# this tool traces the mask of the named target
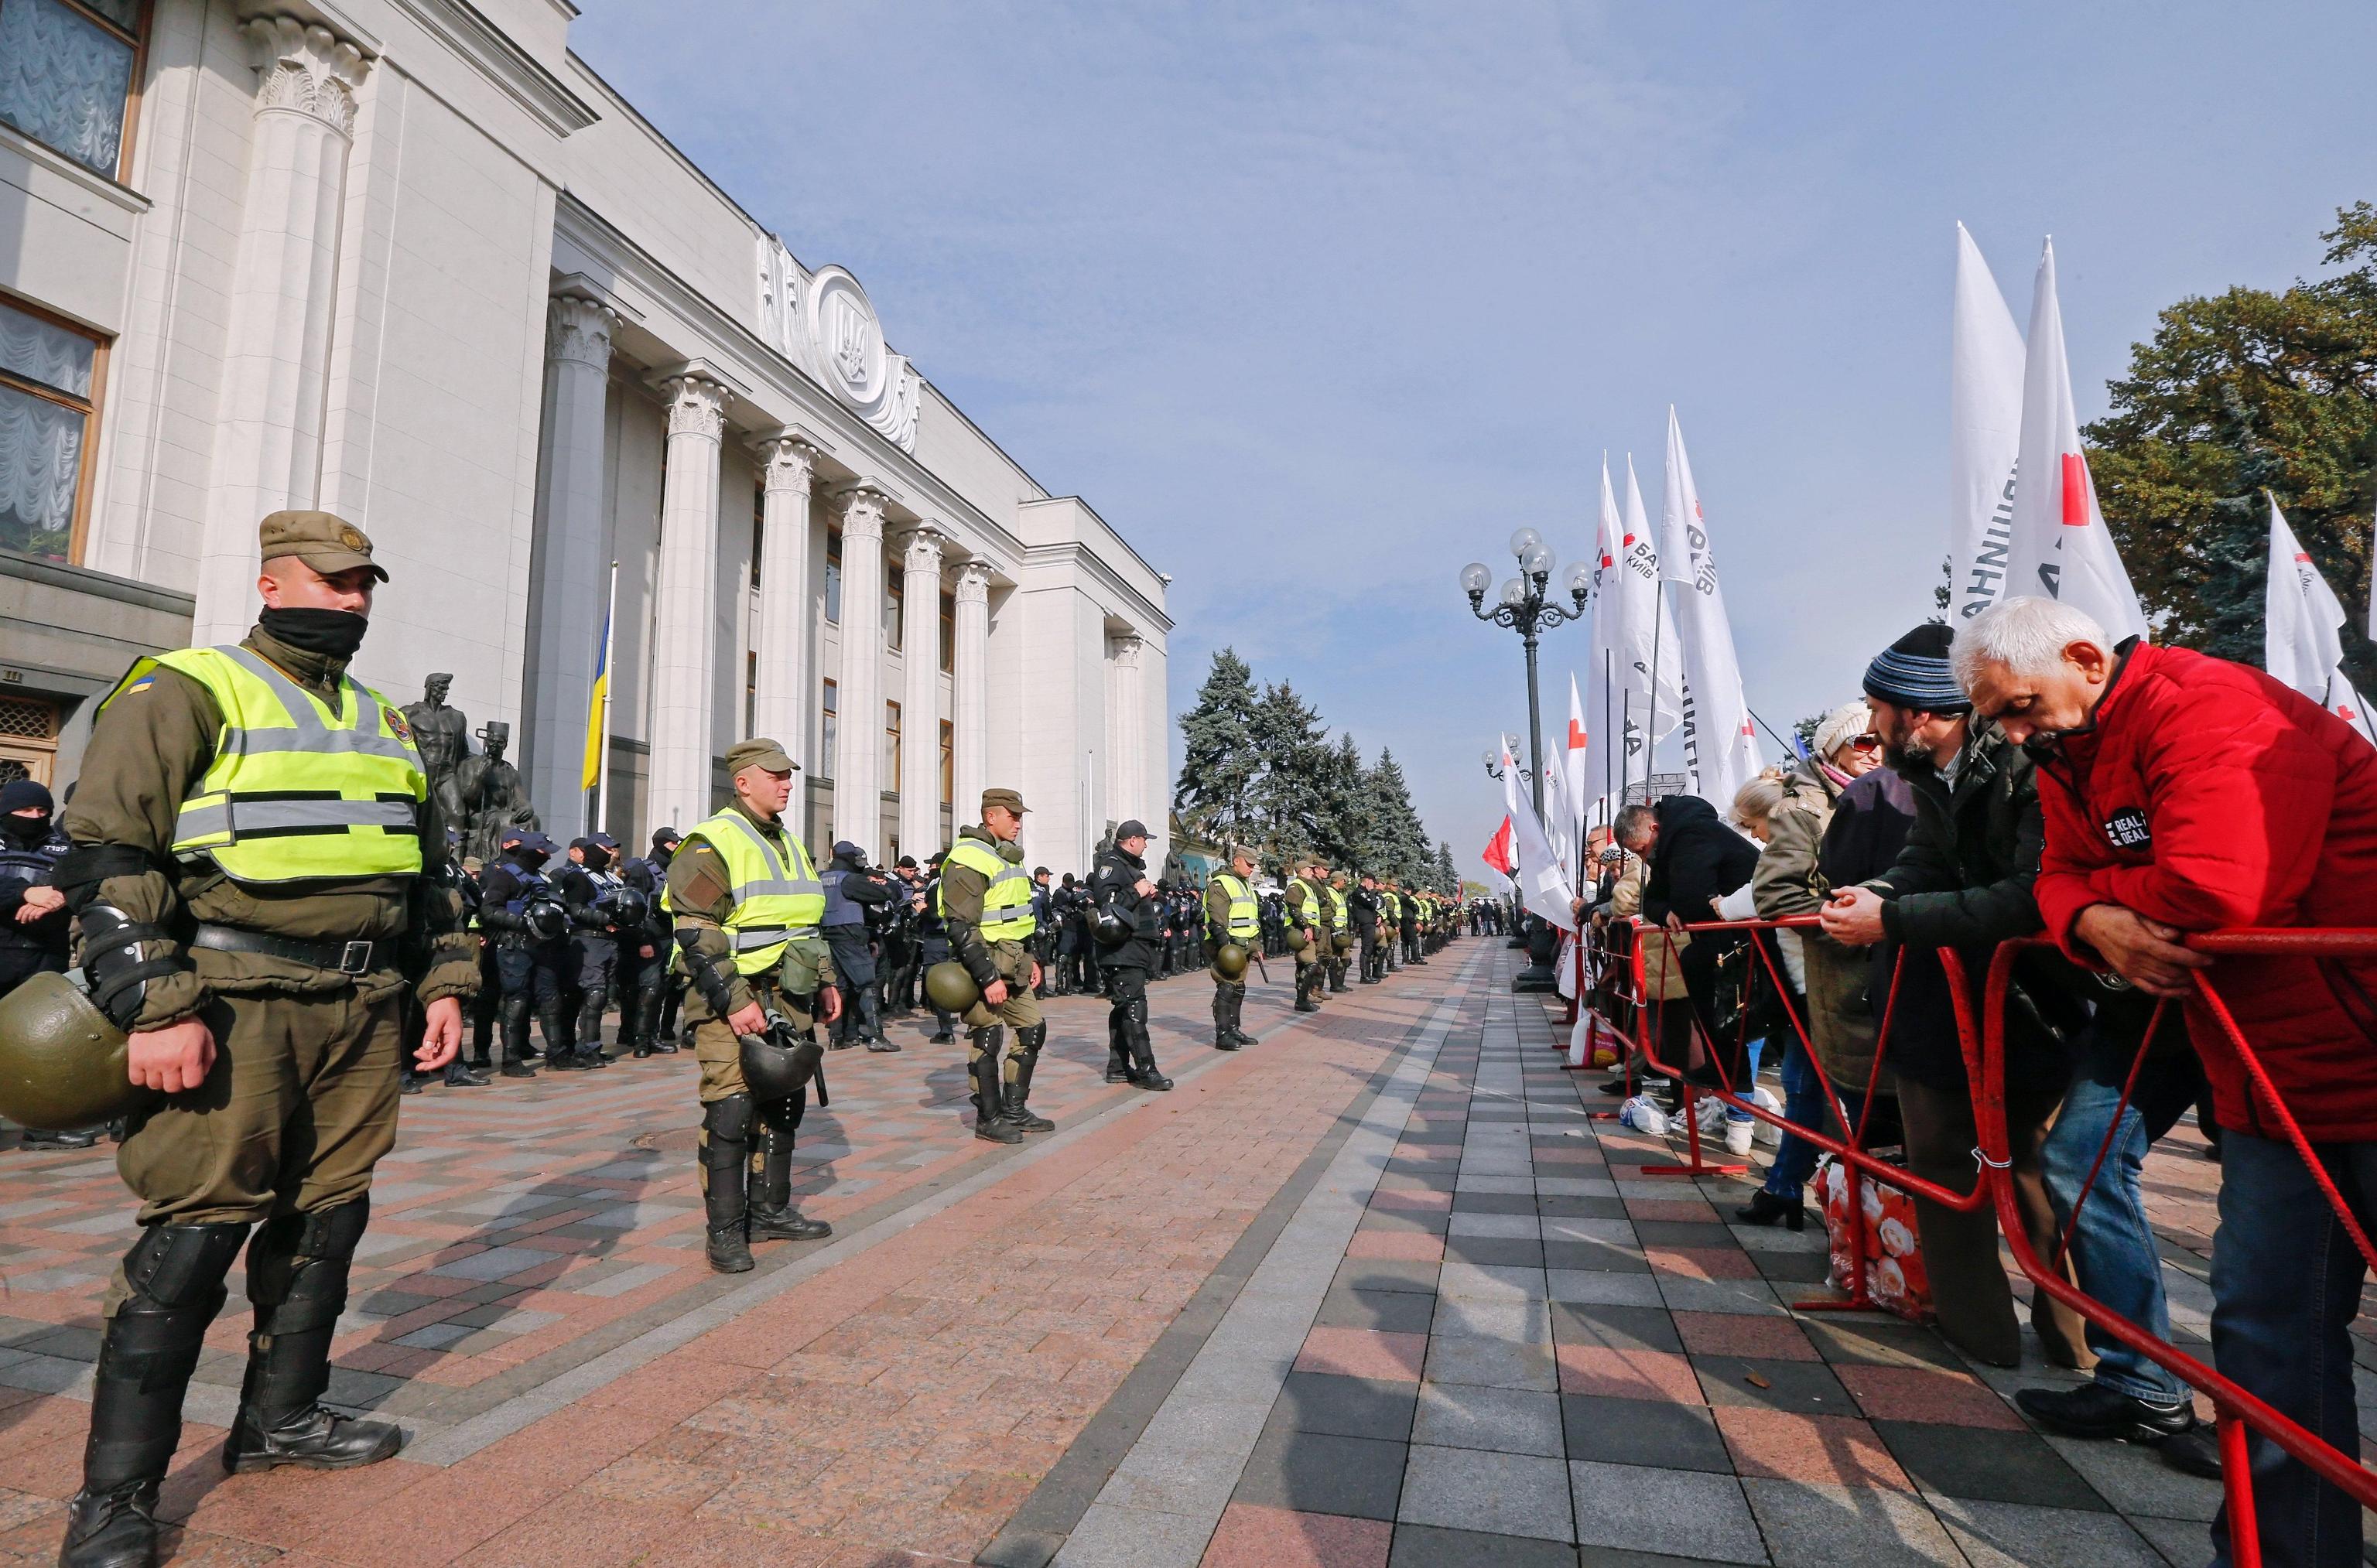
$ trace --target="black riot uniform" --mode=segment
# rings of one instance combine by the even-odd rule
[[[1366,873],[1347,896],[1358,947],[1360,983],[1380,984],[1383,977],[1383,956],[1380,950],[1379,924],[1383,906],[1374,877]]]
[[[831,1046],[838,1050],[856,1041],[866,1044],[870,1051],[897,1051],[898,1045],[883,1038],[871,915],[891,900],[891,891],[884,875],[866,867],[865,851],[853,842],[839,841],[830,865],[819,873],[826,899],[823,929],[845,1004],[841,1016],[832,1027]]]
[[[533,1076],[526,1058],[532,1009],[541,1027],[547,1057],[557,1061],[570,1052],[570,1020],[566,1010],[568,917],[558,892],[542,870],[555,847],[551,839],[537,832],[508,830],[501,858],[482,873],[480,924],[490,934],[501,995],[498,1012],[505,1076]]]
[[[621,869],[622,883],[641,897],[644,912],[639,927],[632,932],[621,928],[615,986],[619,1001],[621,1043],[639,1060],[655,1053],[673,1054],[679,1049],[673,1033],[662,1030],[662,1011],[671,991],[669,917],[661,907],[668,856],[675,841],[672,830],[662,830],[671,834],[668,847],[662,846],[656,834],[654,856],[629,859]]]
[[[567,1063],[557,1060],[551,1066],[597,1068],[609,1065],[603,1050],[602,1021],[617,979],[621,948],[627,940],[639,940],[648,911],[644,895],[626,883],[614,867],[616,841],[600,833],[574,841],[571,848],[579,858],[562,872],[557,883],[569,918],[568,948],[575,968],[577,1008],[572,1058]],[[623,1011],[622,1036],[627,1033]]]
[[[940,879],[944,856],[938,852],[928,861],[919,897],[921,907],[914,919],[919,962],[923,968],[951,960],[954,956],[950,935],[940,910]],[[935,1016],[937,1027],[929,1044],[954,1044],[955,1016],[932,1000],[928,991],[926,999]]]
[[[1128,1081],[1148,1089],[1169,1090],[1174,1083],[1157,1070],[1148,1027],[1146,988],[1150,971],[1156,962],[1164,916],[1158,894],[1138,890],[1147,874],[1143,859],[1119,847],[1125,839],[1145,839],[1145,828],[1135,822],[1126,822],[1118,828],[1115,844],[1100,854],[1092,894],[1101,931],[1120,937],[1118,941],[1099,940],[1099,959],[1110,999],[1108,1081]]]
[[[71,846],[54,821],[54,802],[48,789],[36,780],[21,778],[0,787],[0,995],[5,995],[31,976],[43,972],[63,973],[67,969],[71,920],[61,895],[33,895],[34,888],[54,888],[54,868]],[[96,1134],[74,1130],[28,1129],[23,1138],[24,1146],[89,1147],[96,1143]],[[20,921],[30,896],[41,902],[57,901],[46,913]]]

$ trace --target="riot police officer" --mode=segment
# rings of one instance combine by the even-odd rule
[[[832,1034],[836,1050],[861,1041],[871,1051],[896,1051],[901,1048],[882,1036],[877,970],[870,927],[871,915],[890,901],[890,889],[883,877],[867,867],[865,850],[852,841],[836,842],[831,861],[820,876],[826,900],[822,931],[831,949],[844,1004]]]
[[[782,818],[797,767],[772,739],[756,738],[736,742],[725,754],[735,801],[687,834],[668,867],[663,903],[672,920],[677,962],[689,979],[685,1010],[693,1027],[703,1118],[699,1140],[709,1262],[720,1273],[746,1272],[754,1267],[750,1241],[808,1240],[830,1235],[830,1225],[800,1216],[791,1203],[791,1160],[807,1097],[806,1083],[789,1096],[760,1098],[744,1076],[742,1036],[767,1033],[774,1012],[802,1039],[813,1029],[812,999],[828,1025],[842,1010],[830,950],[818,932],[826,897],[805,847]]]
[[[483,873],[479,924],[490,933],[501,993],[497,1022],[502,1051],[501,1075],[508,1077],[533,1077],[527,1057],[532,1010],[542,1029],[548,1066],[564,1071],[570,1056],[570,1024],[565,1004],[568,918],[558,892],[543,870],[556,846],[542,832],[514,827],[501,831],[499,860]]]
[[[1381,893],[1374,872],[1364,871],[1348,897],[1357,944],[1360,984],[1380,983],[1380,932],[1382,910]]]
[[[946,923],[939,911],[940,881],[945,853],[938,852],[928,859],[914,901],[919,963],[925,970],[952,958]],[[926,999],[935,1016],[937,1028],[928,1043],[953,1044],[955,1017],[927,989]]]
[[[430,878],[447,858],[446,828],[401,712],[350,675],[381,570],[362,530],[326,512],[275,512],[259,528],[259,623],[238,646],[185,648],[138,661],[100,707],[65,826],[72,844],[54,878],[79,926],[91,1001],[125,1032],[128,1076],[157,1096],[131,1114],[117,1167],[142,1203],[140,1232],[106,1295],[83,1467],[59,1561],[66,1568],[133,1568],[154,1562],[156,1494],[180,1439],[183,1398],[243,1242],[254,1321],[239,1401],[221,1457],[229,1470],[355,1467],[392,1456],[404,1439],[395,1424],[345,1417],[321,1405],[352,1257],[367,1225],[372,1170],[396,1136],[405,944],[422,965],[411,984],[424,1011],[420,1068],[441,1070],[457,1051],[474,972],[459,899]]]
[[[1150,1090],[1170,1090],[1174,1082],[1157,1070],[1147,1022],[1146,987],[1150,971],[1156,962],[1164,916],[1153,885],[1147,879],[1144,854],[1149,834],[1137,820],[1127,820],[1118,826],[1112,845],[1100,855],[1093,896],[1097,910],[1101,966],[1105,974],[1110,1004],[1110,1054],[1128,1058],[1127,1080]]]
[[[995,787],[982,794],[980,824],[963,828],[943,860],[938,904],[956,961],[965,968],[981,993],[966,1013],[978,1138],[1004,1144],[1019,1143],[1026,1133],[1053,1130],[1055,1123],[1028,1111],[1028,1095],[1047,1029],[1034,995],[1038,966],[1026,946],[1034,929],[1029,877],[1021,871],[1019,839],[1027,809],[1018,790]],[[1013,1049],[1002,1051],[1004,1029],[1015,1030]]]
[[[54,872],[70,846],[54,821],[54,801],[46,786],[28,777],[0,786],[0,995],[5,995],[31,976],[42,972],[63,973],[67,969],[71,921],[63,895],[54,885]],[[21,1147],[90,1148],[97,1143],[98,1132],[86,1129],[28,1129],[23,1132]]]
[[[620,872],[623,885],[640,897],[644,914],[634,931],[621,930],[616,986],[619,1000],[621,1042],[638,1059],[677,1052],[678,1047],[673,1032],[663,1032],[662,1011],[674,982],[670,959],[672,921],[661,906],[668,858],[681,838],[674,828],[664,827],[653,833],[651,856],[628,859]]]
[[[1208,884],[1203,903],[1205,924],[1204,945],[1209,963],[1214,962],[1224,944],[1235,944],[1252,956],[1261,938],[1258,904],[1250,884],[1259,860],[1253,849],[1236,844],[1229,849],[1230,870],[1214,873]],[[1216,1050],[1235,1051],[1256,1040],[1242,1029],[1242,1012],[1247,990],[1241,964],[1239,976],[1227,976],[1219,967],[1212,970],[1215,985],[1212,1007]]]
[[[587,1068],[608,1067],[609,1059],[603,1051],[602,1024],[617,975],[622,941],[639,934],[646,913],[641,895],[627,885],[613,866],[617,845],[610,835],[600,832],[571,841],[568,864],[557,882],[569,921],[568,952],[575,969],[577,1009],[573,1035],[573,1062]]]

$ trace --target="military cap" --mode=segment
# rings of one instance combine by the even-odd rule
[[[606,832],[597,831],[587,836],[587,839],[590,844],[609,850],[615,851],[619,847],[618,841]]]
[[[360,567],[369,569],[380,582],[388,580],[388,574],[374,561],[372,541],[360,529],[331,513],[315,510],[282,510],[266,516],[259,526],[260,560],[267,561],[293,555],[325,576]]]
[[[981,807],[985,814],[994,807],[1003,808],[1018,814],[1022,814],[1028,811],[1019,791],[1010,789],[995,788],[985,790],[981,798]]]
[[[1117,828],[1115,835],[1117,843],[1134,837],[1143,839],[1151,837],[1144,825],[1136,819],[1127,819]]]
[[[1231,845],[1227,850],[1227,860],[1233,862],[1243,860],[1259,864],[1260,860],[1259,852],[1249,846],[1241,843]]]
[[[776,741],[762,736],[738,742],[728,749],[724,756],[725,768],[730,778],[746,769],[755,766],[772,773],[782,773],[799,770],[797,766]]]

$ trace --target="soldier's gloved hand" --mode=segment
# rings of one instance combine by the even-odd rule
[[[197,1087],[207,1078],[216,1056],[216,1043],[209,1027],[195,1017],[156,1029],[133,1032],[127,1040],[127,1075],[134,1084],[169,1095]]]

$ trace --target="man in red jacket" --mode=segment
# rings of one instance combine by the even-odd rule
[[[2130,638],[2116,645],[2086,614],[2049,600],[2014,599],[1967,623],[1954,643],[1956,671],[1976,706],[2037,757],[2047,837],[2036,897],[2047,930],[2076,961],[2113,970],[2152,995],[2182,998],[2224,1134],[2221,1219],[2212,1268],[2214,1354],[2219,1370],[2347,1455],[2359,1453],[2350,1328],[2365,1265],[2193,984],[2204,970],[2366,1231],[2377,1228],[2377,963],[2299,956],[2211,959],[2184,946],[2185,933],[2228,926],[2377,926],[2377,753],[2349,724],[2268,676],[2235,663]],[[2264,1563],[2342,1568],[2360,1562],[2360,1508],[2268,1442],[2253,1439],[2252,1471]],[[2225,1517],[2213,1525],[2216,1566],[2230,1562]]]

